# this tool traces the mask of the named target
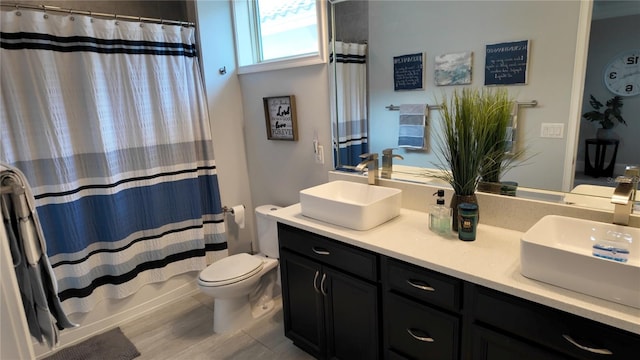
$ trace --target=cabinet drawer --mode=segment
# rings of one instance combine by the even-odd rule
[[[377,281],[378,277],[377,266],[377,255],[373,253],[344,244],[338,242],[316,234],[280,223],[278,223],[278,228],[279,246],[290,250],[318,261],[371,281]]]
[[[627,359],[636,358],[640,352],[640,336],[584,318],[563,312],[555,309],[479,286],[474,286],[474,312],[476,316],[476,320],[493,326],[506,331],[528,341],[534,342],[559,352],[581,359]]]
[[[459,348],[459,318],[392,293],[385,293],[383,301],[385,342],[387,349],[387,358],[394,352],[411,359],[457,359]]]
[[[383,282],[386,291],[392,290],[414,298],[418,300],[425,301],[438,306],[455,311],[459,311],[461,302],[461,292],[462,282],[461,280],[426,269],[389,258],[384,258],[383,269]]]

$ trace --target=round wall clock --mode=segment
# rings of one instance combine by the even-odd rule
[[[640,50],[636,49],[622,53],[616,56],[607,66],[604,71],[604,82],[606,87],[612,92],[617,95],[624,96],[631,96],[640,94]]]

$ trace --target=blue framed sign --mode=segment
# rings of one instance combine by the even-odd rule
[[[423,61],[424,57],[423,53],[416,53],[414,54],[410,54],[393,57],[394,79],[394,91],[403,90],[410,90],[423,89],[423,81],[424,77],[423,66]]]
[[[485,70],[485,85],[502,85],[527,84],[527,72],[530,44],[528,39],[522,41],[502,43],[486,45]]]

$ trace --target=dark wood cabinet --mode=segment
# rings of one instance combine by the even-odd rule
[[[283,307],[285,334],[298,346],[319,359],[378,359],[380,355],[379,301],[380,295],[377,272],[377,255],[347,246],[305,231],[279,224],[280,258],[283,294]],[[345,268],[354,270],[350,272],[344,271]]]
[[[600,359],[623,360],[637,359],[640,352],[640,335],[635,334],[431,270],[286,225],[278,224],[279,233],[285,333],[298,346],[319,359],[379,359],[548,360],[589,360]]]
[[[471,303],[473,307],[470,311],[474,318],[474,323],[491,328],[515,340],[526,342],[539,349],[563,355],[562,359],[566,358],[590,360],[595,359],[627,360],[637,358],[640,353],[640,336],[635,334],[533,302],[484,287],[470,284],[468,296],[472,298]]]

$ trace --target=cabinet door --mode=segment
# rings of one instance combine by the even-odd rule
[[[541,346],[577,359],[594,359],[624,360],[640,358],[640,339],[638,335],[555,309],[480,286],[472,286],[475,290],[473,310],[477,322],[486,324]]]
[[[296,345],[317,358],[322,358],[325,346],[324,335],[323,299],[318,287],[322,274],[320,265],[306,258],[294,254],[284,249],[280,249],[280,260],[282,283],[283,311],[285,336],[291,339]]]
[[[326,276],[321,283],[321,289],[325,297],[327,333],[328,359],[378,359],[380,351],[379,328],[379,295],[377,286],[335,270],[325,267],[323,272]]]
[[[569,360],[571,358],[556,354],[536,346],[531,345],[524,342],[477,325],[473,325],[473,349],[471,359],[476,360],[538,360],[542,359],[547,360]]]

